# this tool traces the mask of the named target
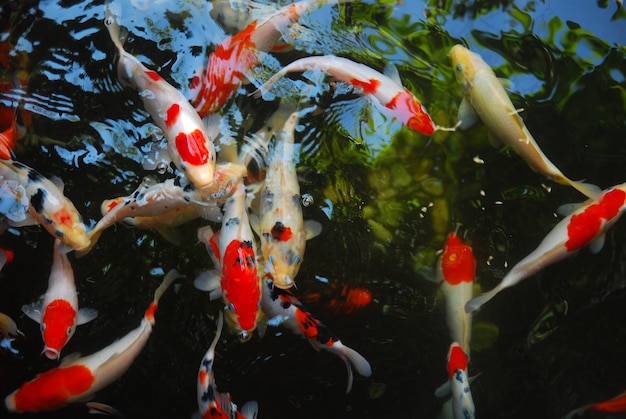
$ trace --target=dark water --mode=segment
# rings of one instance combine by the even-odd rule
[[[321,293],[331,299],[343,285],[369,289],[375,298],[370,305],[349,315],[330,311],[324,301],[310,303],[308,308],[373,365],[372,378],[355,377],[353,392],[345,396],[346,374],[342,361],[330,354],[314,352],[305,341],[278,329],[242,345],[229,335],[219,345],[215,370],[219,391],[229,391],[238,404],[257,399],[261,418],[308,417],[437,417],[443,403],[432,392],[446,379],[445,362],[449,339],[437,286],[425,279],[448,232],[458,227],[475,252],[479,284],[490,290],[515,263],[531,251],[560,219],[554,212],[560,204],[584,200],[575,190],[554,184],[531,171],[513,151],[491,149],[481,123],[465,132],[437,133],[429,140],[387,119],[374,105],[338,84],[333,90],[325,77],[311,73],[311,83],[301,76],[277,91],[278,97],[308,100],[324,110],[303,116],[299,133],[301,188],[316,200],[304,213],[325,226],[321,236],[310,241],[297,282],[299,296]],[[422,100],[439,126],[453,126],[461,96],[446,53],[454,43],[463,43],[479,54],[503,77],[511,79],[511,98],[546,155],[568,176],[607,187],[626,181],[626,109],[625,14],[614,1],[483,1],[466,2],[406,0],[402,4],[362,2],[322,8],[303,18],[304,31],[294,38],[295,51],[264,57],[261,78],[300,56],[333,53],[380,69],[395,64],[405,85]],[[12,69],[28,77],[24,92],[0,94],[2,105],[18,103],[33,115],[26,136],[16,148],[17,159],[65,182],[65,192],[90,224],[97,222],[101,200],[130,193],[148,173],[140,163],[156,130],[136,93],[119,85],[112,62],[115,50],[102,23],[104,7],[101,1],[3,1],[0,7],[1,42],[13,48],[7,57]],[[626,330],[625,227],[623,219],[609,232],[604,249],[596,256],[585,250],[500,294],[476,315],[470,374],[482,373],[471,386],[479,418],[558,417],[583,404],[612,397],[626,388]],[[137,326],[163,272],[175,267],[188,276],[162,298],[153,335],[141,355],[122,378],[97,394],[96,400],[116,407],[130,417],[188,417],[196,408],[196,375],[199,363],[214,334],[216,314],[222,305],[192,287],[194,275],[211,266],[204,248],[196,243],[197,221],[181,227],[182,246],[171,245],[155,232],[116,227],[105,232],[93,251],[82,259],[72,257],[81,306],[99,309],[100,317],[79,329],[63,352],[93,353]],[[131,31],[125,48],[187,94],[190,77],[236,22],[216,22],[209,16],[214,4],[200,1],[144,1],[128,2],[121,23]],[[0,310],[12,316],[28,338],[18,344],[22,358],[0,357],[0,394],[4,396],[40,372],[57,365],[40,356],[42,344],[37,324],[21,315],[20,306],[34,300],[46,290],[53,238],[41,229],[29,227],[0,235],[0,245],[15,250],[15,260],[0,273]],[[248,97],[250,86],[242,88],[223,109],[224,132],[239,140],[260,128],[278,104]],[[79,406],[41,417],[84,417],[87,410]]]

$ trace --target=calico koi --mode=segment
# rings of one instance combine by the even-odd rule
[[[289,64],[270,78],[253,94],[259,96],[266,92],[281,78],[289,72],[303,72],[309,70],[321,71],[330,75],[335,79],[349,85],[362,94],[370,96],[383,107],[384,111],[414,131],[426,135],[431,135],[438,130],[451,130],[455,128],[445,128],[437,126],[432,120],[426,109],[420,102],[407,88],[403,87],[398,77],[389,77],[363,64],[357,63],[345,58],[329,55],[301,58]]]
[[[51,359],[59,359],[61,350],[69,341],[75,332],[76,326],[84,324],[96,318],[97,310],[84,308],[78,309],[78,299],[73,270],[67,255],[60,251],[61,240],[55,239],[52,265],[48,283],[48,288],[41,302],[37,302],[30,305],[23,305],[22,310],[27,316],[41,325],[41,330],[44,346],[42,353]]]
[[[139,326],[121,338],[99,351],[87,356],[78,358],[71,355],[63,359],[60,366],[41,373],[5,398],[6,408],[11,412],[33,412],[57,410],[68,404],[84,401],[100,390],[119,378],[130,366],[148,341],[155,323],[155,314],[160,298],[172,282],[182,276],[175,270],[171,270],[165,277],[155,292],[153,300],[146,312]]]
[[[196,75],[191,84],[191,91],[192,102],[199,114],[203,117],[220,109],[230,97],[247,79],[248,75],[254,67],[260,64],[260,54],[272,50],[280,39],[284,30],[299,19],[303,14],[316,7],[329,3],[338,3],[346,0],[305,0],[288,5],[260,19],[255,20],[237,34],[226,39],[210,54],[205,76]]]
[[[492,70],[482,59],[479,55],[472,52],[460,45],[454,45],[450,51],[450,56],[455,72],[455,76],[463,91],[465,96],[459,108],[460,127],[465,128],[471,125],[478,117],[482,120],[489,132],[490,139],[495,146],[501,142],[511,147],[516,153],[522,157],[533,170],[561,184],[570,185],[589,198],[597,198],[600,192],[596,186],[574,181],[565,176],[544,154],[527,128],[503,87]]]
[[[201,189],[211,185],[214,180],[216,154],[213,139],[195,110],[178,90],[167,82],[156,72],[148,69],[136,58],[124,50],[123,43],[126,34],[121,35],[116,15],[113,13],[110,2],[106,8],[105,24],[112,40],[118,50],[119,57],[117,66],[118,78],[123,85],[133,87],[139,92],[145,108],[152,117],[153,121],[162,131],[168,143],[168,149],[173,162],[190,180],[197,188]]]
[[[300,196],[300,190],[294,160],[294,133],[298,118],[297,113],[292,113],[285,125],[274,150],[271,161],[267,169],[262,192],[259,212],[260,224],[258,228],[261,241],[261,248],[267,271],[272,274],[274,285],[280,288],[289,288],[295,284],[295,278],[301,265],[307,240],[318,235],[321,230],[321,226],[318,222],[310,221],[304,222],[302,212]]]
[[[23,191],[28,202],[28,215],[55,237],[60,239],[72,248],[79,251],[88,248],[90,241],[84,224],[78,211],[69,199],[65,197],[61,188],[35,170],[23,164],[13,160],[0,160],[0,179],[19,184]]]
[[[223,325],[223,315],[220,310],[217,326],[216,334],[209,348],[205,354],[200,365],[198,374],[197,395],[199,410],[197,417],[204,419],[217,418],[242,419],[252,419],[257,417],[258,409],[258,405],[256,401],[252,401],[245,403],[240,411],[238,411],[236,405],[233,404],[229,393],[218,393],[213,370],[213,365],[215,358],[215,350],[220,338]]]
[[[342,343],[340,339],[310,313],[290,291],[275,286],[269,276],[264,281],[262,299],[262,309],[270,325],[283,325],[297,335],[307,339],[314,349],[318,350],[322,349],[334,354],[343,360],[347,368],[348,374],[348,383],[346,393],[351,391],[353,379],[352,366],[362,376],[367,377],[371,376],[372,372],[369,362],[360,354]]]
[[[470,384],[467,371],[468,364],[468,360],[466,355],[459,344],[455,342],[450,345],[447,360],[447,369],[451,389],[453,414],[455,419],[471,419],[476,417],[475,409],[470,387]]]
[[[608,229],[614,225],[623,213],[626,206],[626,183],[605,189],[597,200],[590,199],[580,204],[572,206],[562,206],[558,212],[574,211],[556,225],[535,250],[515,265],[495,288],[472,299],[464,306],[467,312],[475,311],[504,289],[513,286],[547,266],[573,254],[589,244],[592,253],[597,253],[602,249]]]
[[[446,304],[446,318],[452,341],[459,342],[461,347],[466,354],[470,354],[470,345],[472,322],[472,315],[464,311],[465,304],[472,298],[476,263],[471,247],[463,243],[455,232],[448,234],[443,253],[437,267],[437,276],[441,283],[441,288]]]

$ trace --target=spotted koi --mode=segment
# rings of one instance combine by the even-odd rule
[[[450,347],[447,359],[447,369],[452,395],[452,406],[455,419],[471,419],[476,417],[475,408],[471,392],[469,379],[467,370],[468,364],[468,358],[458,343],[454,342]]]
[[[575,253],[577,251],[588,245],[593,254],[599,252],[604,245],[605,235],[609,228],[613,226],[622,215],[626,206],[626,182],[619,185],[609,188],[602,192],[598,199],[590,199],[580,204],[572,206],[563,206],[559,212],[566,212],[565,208],[576,210],[559,222],[534,251],[516,264],[495,288],[472,299],[464,306],[467,312],[475,311],[504,289],[515,285],[524,279],[536,273],[545,267]]]
[[[56,410],[73,403],[79,403],[86,400],[100,390],[119,378],[130,366],[146,344],[151,334],[155,321],[155,313],[160,299],[164,292],[175,279],[181,276],[176,270],[171,270],[165,277],[155,292],[153,301],[146,311],[141,323],[138,327],[105,348],[88,356],[78,358],[70,356],[65,358],[59,367],[41,373],[5,398],[6,408],[11,412],[35,412]]]
[[[37,302],[30,305],[24,305],[21,310],[29,317],[40,324],[44,347],[43,352],[49,359],[59,359],[62,348],[67,344],[75,332],[76,326],[84,324],[96,318],[98,314],[96,310],[84,308],[78,309],[78,298],[73,270],[67,255],[60,251],[61,241],[56,238],[54,246],[52,266],[48,282],[48,288],[41,302]]]

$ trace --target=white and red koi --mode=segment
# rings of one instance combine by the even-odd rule
[[[144,347],[150,336],[155,322],[155,313],[159,300],[165,291],[174,280],[182,275],[172,269],[165,277],[155,292],[153,300],[146,312],[139,326],[121,338],[99,351],[87,356],[79,358],[70,356],[65,358],[59,367],[54,368],[38,375],[5,398],[6,408],[11,412],[33,412],[57,410],[69,404],[81,402],[92,396],[97,392],[119,378],[128,369]]]
[[[455,419],[472,419],[476,417],[475,409],[470,387],[470,382],[467,371],[468,363],[468,358],[458,343],[454,342],[450,347],[447,359],[447,368],[452,398],[452,402],[453,414]]]
[[[280,288],[289,288],[295,284],[295,279],[303,259],[307,239],[314,237],[321,231],[321,225],[313,221],[304,222],[300,198],[300,190],[294,160],[294,133],[298,117],[297,113],[293,113],[287,120],[274,149],[271,161],[267,169],[262,192],[259,213],[260,222],[259,229],[259,234],[261,238],[261,249],[266,266],[265,270],[273,276],[274,285]]]
[[[439,127],[433,122],[426,109],[421,103],[407,88],[403,87],[400,81],[385,75],[363,64],[357,63],[348,59],[330,55],[301,58],[289,64],[274,75],[263,84],[255,94],[260,95],[267,91],[281,78],[289,72],[303,72],[309,70],[317,70],[328,74],[337,80],[348,84],[364,95],[372,97],[385,109],[384,111],[395,118],[400,122],[416,132],[426,135],[431,135],[437,130],[451,130],[452,128]]]
[[[476,262],[471,248],[462,242],[454,231],[447,238],[442,256],[438,265],[437,274],[441,282],[441,290],[444,296],[446,307],[446,318],[452,341],[460,343],[461,347],[466,354],[470,354],[470,345],[472,321],[472,315],[465,312],[464,306],[471,298],[473,294],[473,284],[475,277]]]
[[[620,217],[626,207],[626,182],[605,190],[597,200],[588,200],[583,203],[572,208],[581,207],[559,222],[534,251],[515,265],[495,288],[472,299],[465,306],[466,312],[473,312],[491,299],[503,289],[513,286],[547,266],[575,253],[575,252],[588,245],[593,253],[599,252],[603,246],[606,232]]]
[[[22,187],[29,204],[28,212],[30,216],[53,236],[62,240],[65,244],[78,251],[88,248],[90,241],[84,224],[78,211],[69,199],[65,197],[61,188],[35,170],[19,162],[10,160],[0,160],[0,178],[5,181],[14,181]]]
[[[252,419],[257,417],[258,409],[258,404],[254,401],[246,402],[240,411],[237,408],[232,402],[229,393],[218,393],[213,370],[213,365],[215,358],[215,350],[220,338],[223,325],[223,315],[220,310],[217,326],[216,334],[209,348],[205,354],[200,365],[198,374],[197,397],[199,411],[197,416],[203,419],[217,418],[234,419]]]
[[[153,121],[162,131],[168,143],[168,149],[173,162],[190,180],[199,189],[209,186],[214,180],[214,175],[216,160],[216,154],[213,140],[204,124],[195,110],[178,90],[167,82],[156,72],[148,69],[135,57],[126,52],[123,47],[123,40],[120,34],[120,28],[117,22],[117,18],[111,9],[112,5],[107,3],[106,11],[105,24],[113,41],[119,52],[118,71],[118,78],[122,84],[133,87],[139,92],[145,108],[152,117]]]
[[[367,377],[371,376],[372,372],[369,362],[360,354],[346,345],[320,321],[311,314],[289,290],[277,288],[270,279],[265,279],[263,286],[262,305],[263,312],[268,319],[268,323],[272,325],[283,325],[297,335],[302,336],[317,350],[322,349],[334,354],[345,362],[348,373],[347,394],[351,390],[353,379],[352,366],[362,376]]]
[[[17,131],[17,125],[16,114],[17,108],[12,108],[0,107],[0,159],[9,160],[12,158],[12,153],[15,147],[15,139]]]
[[[238,337],[242,342],[250,339],[260,317],[261,287],[256,255],[254,237],[249,221],[246,205],[246,192],[243,183],[239,183],[234,193],[224,204],[224,216],[221,229],[217,240],[219,251],[219,259],[221,275],[220,282],[223,298],[226,305],[226,318],[230,326],[236,330]]]
[[[464,92],[465,97],[459,108],[459,118],[461,129],[469,126],[479,117],[488,129],[491,141],[496,145],[503,143],[513,148],[516,153],[522,157],[533,170],[561,184],[570,185],[589,198],[596,198],[601,191],[595,186],[571,180],[562,173],[544,154],[527,128],[503,87],[491,68],[485,63],[479,55],[472,52],[460,45],[454,45],[450,51],[450,58],[452,62],[457,80]]]
[[[252,22],[240,32],[226,39],[210,54],[205,77],[196,74],[191,84],[193,103],[199,114],[203,116],[213,113],[220,109],[230,97],[243,83],[248,81],[247,76],[256,65],[260,64],[260,54],[274,49],[282,36],[283,31],[291,24],[295,22],[305,13],[313,8],[328,3],[337,3],[337,0],[305,0],[288,5],[265,17]]]
[[[75,332],[76,326],[84,324],[97,317],[97,311],[92,309],[78,308],[78,299],[73,270],[66,254],[60,251],[61,241],[57,238],[54,244],[53,259],[46,293],[44,294],[43,301],[23,306],[22,311],[29,317],[40,324],[44,347],[43,352],[49,359],[58,359],[62,349],[68,342]]]
[[[578,416],[589,410],[594,410],[599,412],[610,413],[626,413],[626,392],[622,392],[622,393],[611,399],[605,401],[593,403],[574,410],[565,416],[565,419],[570,419],[576,416]]]
[[[0,272],[4,266],[8,263],[12,262],[14,258],[14,252],[10,250],[2,248],[0,248]]]

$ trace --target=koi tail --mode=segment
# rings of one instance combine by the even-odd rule
[[[601,188],[596,185],[588,183],[577,181],[573,181],[567,178],[566,178],[568,184],[589,198],[596,200],[599,199],[602,192]]]
[[[175,280],[184,276],[175,269],[171,269],[166,275],[163,280],[159,287],[155,291],[153,301],[150,306],[146,311],[144,318],[147,322],[154,324],[154,314],[157,308],[159,300],[167,289],[172,283]]]
[[[475,297],[468,301],[465,305],[465,309],[466,313],[472,313],[478,309],[498,294],[502,289],[507,288],[500,283],[500,284],[491,290]]]
[[[348,383],[346,393],[351,391],[353,379],[352,366],[361,376],[368,377],[372,376],[372,370],[369,363],[360,353],[345,345],[339,340],[335,341],[331,346],[326,345],[322,346],[318,341],[309,340],[313,345],[316,350],[322,348],[333,353],[343,359],[346,365],[348,374]]]

